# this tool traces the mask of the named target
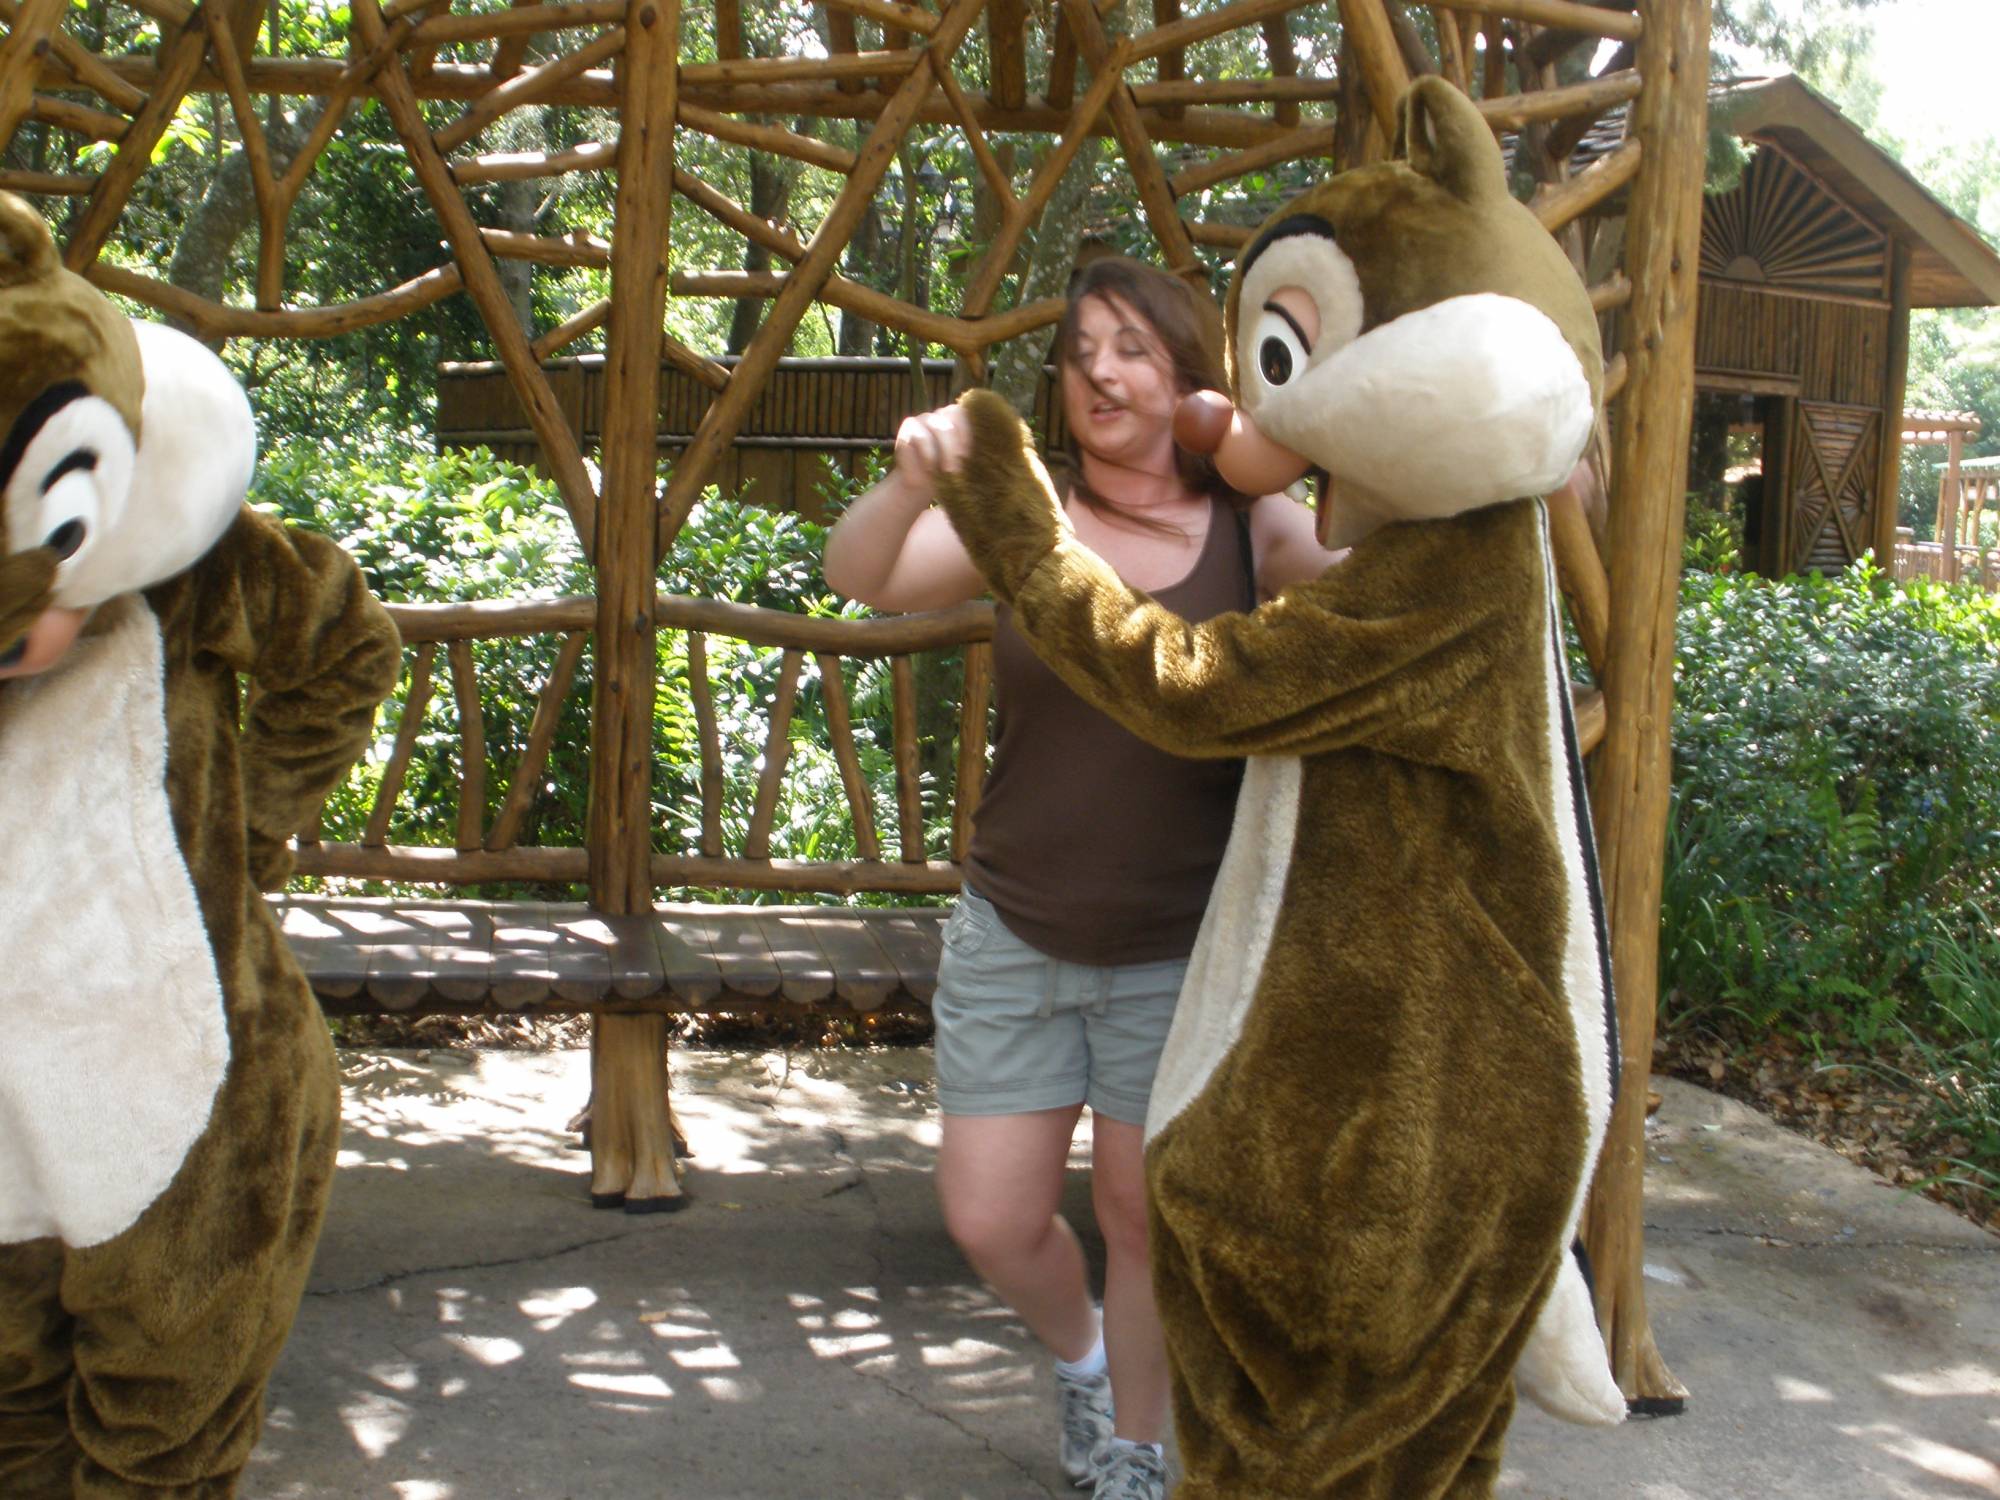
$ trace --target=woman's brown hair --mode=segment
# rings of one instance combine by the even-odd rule
[[[1084,304],[1093,297],[1114,298],[1138,314],[1153,331],[1167,357],[1173,381],[1183,395],[1200,389],[1227,389],[1221,315],[1212,302],[1184,280],[1130,258],[1107,253],[1079,265],[1069,282],[1066,311],[1058,326],[1052,352],[1059,379],[1071,365],[1096,390],[1095,382],[1083,371],[1075,349]],[[1218,498],[1241,510],[1253,500],[1222,480],[1211,457],[1175,447],[1179,477],[1189,491]],[[1153,526],[1090,488],[1083,479],[1082,451],[1074,433],[1065,429],[1061,448],[1068,462],[1070,491],[1098,512]]]

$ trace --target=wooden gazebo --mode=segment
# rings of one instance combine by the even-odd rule
[[[980,612],[901,621],[798,620],[657,594],[656,571],[816,302],[850,309],[962,358],[975,376],[993,347],[1051,324],[1055,299],[1023,299],[1009,269],[1084,141],[1114,140],[1162,262],[1183,273],[1240,245],[1247,231],[1187,215],[1203,190],[1288,161],[1361,159],[1383,152],[1395,99],[1414,71],[1440,71],[1474,96],[1494,128],[1520,132],[1540,218],[1586,267],[1606,241],[1593,217],[1617,199],[1627,253],[1595,275],[1595,303],[1620,329],[1603,454],[1610,500],[1600,514],[1558,512],[1559,567],[1601,696],[1591,693],[1592,788],[1623,1020],[1623,1087],[1587,1224],[1601,1314],[1619,1380],[1634,1399],[1680,1395],[1652,1345],[1641,1277],[1643,1115],[1653,1033],[1657,916],[1668,793],[1671,668],[1700,245],[1709,8],[1703,0],[1226,0],[932,0],[795,0],[822,44],[767,58],[746,55],[742,0],[578,0],[507,5],[444,0],[354,0],[341,51],[277,56],[276,10],[247,0],[105,0],[143,40],[128,56],[93,53],[68,0],[0,0],[0,187],[76,202],[63,251],[71,268],[214,339],[315,338],[397,318],[448,296],[471,298],[595,569],[597,592],[587,599],[403,609],[418,706],[442,644],[468,750],[456,848],[399,848],[382,837],[401,779],[392,760],[369,835],[350,845],[304,843],[301,870],[448,885],[511,879],[586,883],[595,925],[529,927],[576,946],[644,928],[661,893],[692,885],[816,892],[951,890],[956,866],[912,841],[906,793],[900,858],[885,858],[871,827],[857,859],[821,865],[771,859],[769,803],[785,770],[786,719],[808,657],[817,662],[838,741],[841,654],[892,657],[903,685],[910,651],[982,637]],[[547,972],[546,950],[457,926],[440,903],[435,939],[368,948],[389,992],[426,1004],[483,984],[567,1000],[597,1015],[596,1188],[640,1197],[675,1193],[666,1120],[663,1011],[675,1007],[676,953],[649,939],[649,964]],[[726,851],[706,775],[700,848],[656,850],[653,823],[656,636],[685,630],[696,716],[702,708],[704,632],[737,633],[784,650],[758,804],[742,848]],[[432,270],[340,307],[289,303],[285,251],[291,209],[361,98],[385,107],[448,253]],[[101,256],[186,95],[226,98],[254,184],[259,249],[250,283],[215,301]],[[911,128],[958,133],[995,207],[994,231],[955,308],[915,307],[835,271]],[[566,642],[498,818],[486,823],[474,637],[555,632]],[[585,848],[519,848],[515,837],[570,676],[583,650],[593,653],[592,790]],[[677,164],[677,141],[692,134],[808,164],[842,179],[821,222],[791,226],[760,217]],[[607,242],[537,236],[480,223],[466,191],[479,184],[579,172],[613,173],[616,219]],[[603,268],[610,294],[550,327],[523,326],[501,280],[502,261]],[[762,325],[728,366],[663,334],[671,295],[768,298]],[[573,103],[616,113],[616,136],[543,154],[481,149],[481,137],[515,109]],[[599,470],[594,476],[544,361],[603,333]],[[753,272],[681,263],[674,216],[692,207],[769,253],[778,269]],[[663,366],[712,390],[661,489],[655,461]],[[259,97],[307,95],[324,106],[288,161],[272,149]],[[1630,105],[1623,137],[1603,159],[1572,175],[1568,147],[1616,105]],[[91,170],[45,171],[15,141],[108,146]],[[1258,76],[1206,76],[1210,46],[1264,59]],[[968,712],[959,752],[975,783],[984,714]],[[995,145],[1000,133],[1046,140],[1031,169]],[[444,966],[420,974],[387,972],[406,949]],[[718,947],[701,972],[727,996],[731,971]]]
[[[1965,445],[1979,436],[1983,426],[1977,413],[1909,409],[1904,412],[1899,439],[1903,447],[1944,447],[1945,459],[1939,467],[1938,493],[1931,542],[1916,541],[1912,529],[1896,527],[1893,571],[1898,578],[1925,576],[1952,583],[1970,575],[1988,590],[2000,590],[2000,550],[1983,541],[1984,516],[1989,504],[2000,514],[2000,459],[1966,459]]]
[[[1740,398],[1763,437],[1762,514],[1748,520],[1759,545],[1747,561],[1764,574],[1840,569],[1870,550],[1886,564],[1893,557],[1911,310],[2000,304],[2000,254],[1839,111],[1794,77],[1741,83],[1719,92],[1713,104],[1717,118],[1754,150],[1739,185],[1705,203],[1701,244],[1701,301],[1696,339],[1697,390]]]

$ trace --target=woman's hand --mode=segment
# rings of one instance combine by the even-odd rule
[[[934,493],[939,475],[959,473],[970,447],[971,429],[964,412],[955,404],[903,419],[896,434],[893,466],[900,482],[908,493],[923,492],[927,502]]]

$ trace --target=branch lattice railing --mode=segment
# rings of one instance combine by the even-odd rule
[[[1673,613],[1690,392],[1708,58],[1706,0],[1125,0],[743,1],[591,0],[506,5],[446,0],[358,0],[344,13],[223,0],[0,0],[0,187],[40,196],[63,214],[64,258],[74,270],[213,339],[328,338],[464,297],[475,307],[596,573],[595,602],[556,605],[570,671],[591,651],[590,803],[582,866],[596,907],[617,916],[649,908],[658,879],[702,867],[658,863],[653,845],[658,632],[680,606],[658,599],[657,569],[815,305],[896,331],[915,353],[949,350],[976,381],[1002,341],[1046,331],[1060,304],[1030,291],[1019,265],[1088,142],[1112,142],[1160,259],[1191,278],[1211,274],[1271,204],[1246,184],[1318,158],[1353,164],[1385,153],[1396,96],[1415,73],[1443,73],[1507,133],[1534,207],[1586,276],[1616,348],[1596,463],[1609,503],[1591,512],[1558,506],[1554,533],[1563,588],[1603,699],[1591,779],[1624,1029],[1624,1085],[1586,1226],[1613,1363],[1628,1395],[1676,1397],[1646,1321],[1640,1246],[1644,1100],[1656,995],[1657,912],[1667,804]],[[434,221],[444,259],[328,302],[300,296],[289,242],[366,100],[387,116],[407,197]],[[121,225],[138,190],[172,161],[169,138],[190,100],[212,100],[250,179],[257,250],[220,295],[176,283]],[[986,225],[940,306],[847,261],[847,249],[890,183],[911,133],[955,143]],[[613,194],[609,238],[500,223],[488,193],[509,183],[600,180]],[[519,772],[489,825],[482,788],[462,787],[457,844],[432,872],[549,854],[520,847]],[[595,340],[606,356],[601,458],[592,469],[542,362]],[[668,333],[668,308],[712,298],[762,303],[763,314],[731,367]],[[655,1037],[600,1020],[600,1054],[621,1056],[618,1116],[639,1133],[662,1088]],[[822,191],[766,216],[701,164],[756,155],[810,178]],[[663,362],[716,393],[662,486],[656,442]],[[448,678],[475,735],[472,633],[410,623],[427,690]],[[598,1145],[598,1179],[672,1183],[657,1134],[638,1148]],[[589,138],[520,150],[510,125],[550,108],[585,111]],[[506,268],[595,285],[524,322]],[[397,858],[374,820],[355,848],[307,847],[306,866]],[[792,692],[822,645],[801,634],[774,642]],[[664,858],[758,863],[751,844],[728,856],[706,848]],[[1586,165],[1572,159],[1588,133],[1616,137]],[[914,863],[859,859],[871,877]]]
[[[863,892],[928,895],[955,892],[987,761],[993,607],[982,602],[911,616],[869,619],[815,618],[780,609],[660,594],[656,618],[679,642],[680,717],[696,726],[699,820],[692,848],[651,852],[650,875],[656,888],[852,895]],[[300,837],[299,874],[418,884],[584,884],[589,874],[584,844],[519,838],[545,782],[565,707],[575,695],[597,603],[583,596],[519,602],[391,605],[405,643],[406,667],[396,725],[380,770],[359,770],[350,781],[368,808],[355,838],[327,839],[322,819]],[[851,857],[802,859],[773,854],[774,828],[799,734],[795,717],[808,684],[815,691],[853,840]],[[547,674],[533,690],[534,708],[516,743],[501,745],[490,735],[487,703],[524,685],[502,666],[482,684],[473,646],[506,641],[555,643]],[[779,653],[778,668],[754,745],[726,745],[717,707],[717,679],[740,671],[741,650],[712,661],[711,641]],[[949,816],[939,834],[927,813],[917,657],[948,654],[949,676],[935,685],[949,713]],[[887,670],[890,710],[877,740],[888,742],[887,776],[871,777],[865,768],[850,676],[873,664]],[[437,785],[415,786],[409,775],[437,703],[448,698],[457,764],[447,767],[451,808],[441,816]],[[422,811],[456,831],[451,842],[394,841],[391,830]],[[488,776],[511,754],[504,794],[489,798]],[[751,780],[745,818],[729,818],[725,810],[745,802],[730,776]]]

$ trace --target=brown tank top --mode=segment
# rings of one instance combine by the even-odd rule
[[[1186,760],[1155,749],[1082,700],[1039,660],[1001,607],[993,640],[996,708],[994,751],[965,864],[968,883],[993,904],[1009,931],[1048,956],[1091,965],[1120,965],[1189,956],[1230,829],[1242,767],[1241,760]],[[1151,595],[1162,605],[1194,623],[1255,604],[1248,526],[1218,499],[1197,561],[1183,580]]]

